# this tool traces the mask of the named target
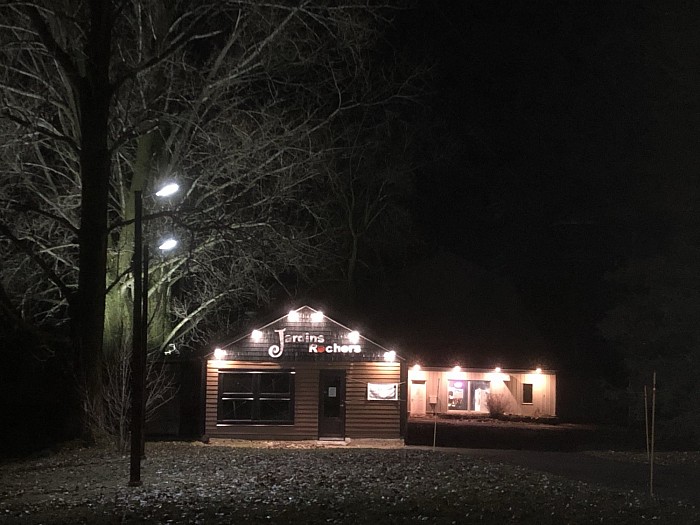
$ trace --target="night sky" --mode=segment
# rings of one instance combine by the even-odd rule
[[[614,303],[614,292],[605,275],[634,258],[661,252],[677,225],[676,206],[690,205],[696,187],[698,123],[697,83],[700,40],[697,35],[700,10],[693,2],[563,2],[462,1],[458,2],[420,2],[419,10],[399,16],[397,40],[400,52],[418,62],[423,60],[432,65],[431,93],[425,99],[433,118],[421,133],[415,219],[429,247],[424,257],[383,289],[384,299],[376,299],[386,339],[442,362],[465,356],[468,363],[483,365],[502,357],[517,366],[528,366],[535,359],[553,367],[583,370],[603,364],[614,377],[621,362],[598,333],[597,324]],[[473,280],[483,283],[479,292],[468,293]],[[398,321],[408,315],[415,317],[406,325]],[[490,356],[483,363],[475,355]]]

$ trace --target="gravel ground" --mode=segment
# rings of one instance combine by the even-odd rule
[[[700,511],[686,502],[666,499],[650,500],[643,493],[622,492],[459,454],[403,447],[397,442],[362,442],[333,446],[316,443],[234,442],[220,441],[209,444],[176,442],[148,443],[140,487],[127,487],[129,458],[101,449],[71,448],[42,457],[0,465],[0,523],[16,524],[105,523],[198,523],[207,524],[288,523],[292,524],[367,523],[495,523],[579,524],[598,523],[635,524],[648,522],[678,524],[700,523]]]

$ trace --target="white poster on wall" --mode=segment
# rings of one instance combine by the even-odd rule
[[[398,384],[394,383],[368,383],[367,400],[398,400]]]

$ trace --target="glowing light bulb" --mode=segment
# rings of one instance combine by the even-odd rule
[[[162,251],[167,251],[171,250],[177,246],[178,242],[177,240],[170,238],[164,241],[159,245],[159,249]]]
[[[158,191],[154,194],[159,197],[167,197],[172,195],[178,192],[179,188],[178,184],[173,182],[165,185]]]

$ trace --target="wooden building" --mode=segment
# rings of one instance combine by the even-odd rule
[[[205,434],[210,437],[224,438],[293,440],[363,438],[401,438],[406,418],[405,362],[393,352],[308,306],[304,306],[217,349],[206,364],[205,421]]]
[[[489,402],[498,404],[504,413],[520,416],[535,417],[547,417],[556,415],[556,376],[554,372],[540,369],[528,370],[504,369],[497,368],[493,370],[452,368],[422,368],[414,365],[408,372],[408,411],[411,417],[439,414],[466,415],[482,413],[489,414]]]

